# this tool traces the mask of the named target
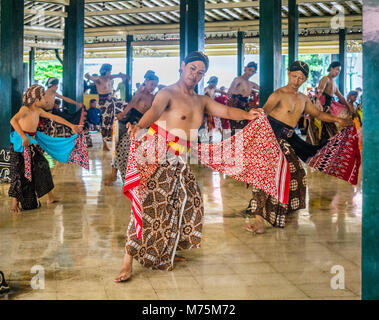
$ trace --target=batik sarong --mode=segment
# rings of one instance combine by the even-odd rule
[[[321,144],[325,144],[330,138],[335,136],[338,132],[338,130],[336,124],[331,122],[323,122],[322,120],[321,125],[321,136],[319,142]],[[330,96],[325,93],[323,93],[319,100],[321,105],[323,106],[323,112],[330,113],[331,115],[331,107],[334,102],[333,101],[333,97]]]
[[[115,157],[113,163],[112,161],[112,166],[118,170],[121,176],[122,182],[126,181],[125,180],[125,175],[127,167],[130,145],[130,137],[127,131],[126,125],[127,123],[136,124],[142,118],[143,114],[136,109],[132,107],[122,120],[119,120],[119,130],[118,128],[119,136],[118,142],[115,151]]]
[[[289,201],[288,204],[283,204],[279,202],[273,197],[254,186],[252,189],[252,198],[250,201],[248,209],[246,210],[246,214],[251,215],[260,215],[274,227],[284,227],[285,225],[286,216],[292,212],[306,207],[305,201],[306,195],[306,174],[304,169],[295,152],[289,143],[285,139],[279,138],[278,141],[281,148],[289,164],[291,181],[290,179]]]
[[[11,180],[8,195],[17,199],[18,204],[20,204],[23,210],[29,210],[38,208],[40,205],[38,199],[51,191],[54,187],[52,178],[48,162],[43,154],[44,152],[40,146],[36,144],[29,146],[30,156],[28,166],[30,170],[30,178],[27,178],[28,174],[26,174],[25,169],[26,167],[24,157],[24,152],[15,152],[13,143],[10,144],[10,176]]]
[[[175,254],[178,250],[200,248],[204,211],[202,199],[195,177],[192,173],[186,159],[187,151],[187,142],[169,135],[165,137],[158,134],[158,128],[152,126],[142,142],[137,141],[135,150],[134,138],[129,156],[128,167],[124,189],[124,193],[131,199],[133,206],[133,211],[127,231],[127,240],[125,250],[145,267],[154,269],[173,270]],[[159,152],[162,157],[157,156],[155,161],[141,165],[142,157],[149,155],[155,157],[155,152]]]
[[[111,94],[101,95],[99,93],[99,102],[100,110],[102,114],[101,133],[104,141],[112,141],[113,123],[115,114],[122,112],[127,105],[125,101],[117,99],[111,96]]]
[[[39,123],[37,130],[46,134],[53,137],[69,137],[73,135],[72,129],[64,125],[56,122],[50,119],[41,117]],[[85,116],[84,115],[85,110],[83,108],[72,114],[54,109],[47,111],[55,115],[59,116],[71,123],[76,125],[84,123]],[[86,137],[87,135],[85,131]]]
[[[88,170],[89,166],[87,147],[85,137],[83,131],[78,135],[76,134],[68,138],[56,137],[52,137],[40,132],[32,133],[34,134],[25,133],[31,145],[23,148],[21,136],[14,130],[10,135],[10,141],[13,145],[14,151],[19,153],[23,153],[25,166],[24,173],[26,178],[31,181],[32,180],[31,167],[31,151],[30,147],[37,144],[54,159],[61,162],[76,164]]]
[[[360,161],[358,142],[355,126],[347,127],[330,140],[326,145],[322,145],[314,146],[307,143],[297,136],[293,128],[280,121],[268,116],[271,126],[286,157],[290,167],[291,177],[288,206],[278,204],[276,200],[256,188],[253,188],[253,194],[246,212],[248,214],[259,214],[263,217],[275,227],[284,227],[286,214],[305,207],[305,191],[306,185],[305,172],[299,160],[299,158],[313,168],[317,170],[344,180],[356,185]]]
[[[249,111],[251,107],[250,107],[248,102],[248,98],[241,95],[236,95],[234,94],[228,99],[227,104],[228,106],[236,108],[241,109],[248,112]],[[233,135],[238,131],[244,128],[249,122],[248,120],[229,120],[229,124],[231,131],[231,135]]]
[[[358,175],[361,162],[361,156],[359,148],[359,138],[355,126],[346,127],[346,128],[329,140],[328,144],[318,151],[314,157],[308,159],[306,163],[311,167],[317,170],[341,179],[347,181],[355,186],[358,181]]]

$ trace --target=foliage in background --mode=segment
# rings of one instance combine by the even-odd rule
[[[63,66],[57,61],[37,61],[35,65],[35,80],[45,82],[48,78],[53,77],[60,79],[62,79],[63,75]]]
[[[328,67],[330,58],[329,54],[299,54],[298,57],[299,60],[304,62],[307,63],[310,69],[310,75],[307,82],[311,84],[313,86],[311,87],[316,87],[319,82],[320,78],[325,75],[327,67]]]

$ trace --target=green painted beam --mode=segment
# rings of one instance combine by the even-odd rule
[[[125,95],[128,102],[131,101],[132,97],[132,86],[133,66],[133,51],[132,42],[134,41],[133,36],[134,35],[127,35],[126,42],[126,75],[127,73],[130,77],[130,78],[127,82],[125,90],[126,90],[126,95]]]
[[[65,28],[64,33],[65,33],[63,57],[63,95],[75,100],[81,102],[83,98],[84,68],[84,0],[70,0],[70,5],[66,7],[68,15],[65,22]],[[69,105],[69,112],[75,112],[77,107],[73,105]]]
[[[182,61],[187,54],[193,51],[199,51],[204,52],[205,38],[205,0],[180,0],[180,57]],[[196,87],[195,91],[201,94],[203,93],[204,83],[203,79]]]
[[[259,26],[260,30],[259,34],[260,40],[260,63],[259,67],[261,71],[260,74],[260,105],[263,106],[272,92],[279,88],[281,85],[281,73],[282,51],[281,16],[281,0],[260,0],[260,24]]]
[[[339,61],[341,64],[341,71],[339,75],[339,89],[342,95],[345,95],[346,79],[346,69],[347,65],[346,60],[347,45],[346,38],[346,29],[340,29],[339,32]]]
[[[294,61],[298,60],[298,15],[299,17],[298,10],[298,5],[296,4],[296,0],[289,0],[288,3],[289,14],[288,15],[288,53],[289,57],[288,62],[289,67]]]
[[[237,76],[241,76],[243,74],[244,66],[244,45],[243,41],[245,34],[246,33],[242,31],[238,31],[237,36]]]
[[[379,137],[378,133],[379,113],[377,93],[378,92],[379,72],[379,24],[376,22],[379,21],[379,2],[376,0],[366,0],[363,4],[363,103],[363,202],[362,229],[362,299],[368,300],[379,299],[379,208],[378,204],[379,194]]]
[[[0,33],[0,90],[1,94],[0,111],[0,180],[9,180],[9,159],[7,155],[9,148],[9,135],[11,131],[11,126],[9,122],[11,118],[19,109],[22,105],[22,98],[24,87],[23,44],[24,32],[23,28],[24,18],[24,2],[21,0],[1,0]]]

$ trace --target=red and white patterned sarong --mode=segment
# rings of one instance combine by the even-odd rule
[[[311,167],[317,170],[344,180],[354,185],[356,185],[358,181],[358,175],[361,162],[361,156],[358,141],[359,138],[355,126],[351,126],[346,128],[330,139],[326,146],[319,150],[315,156],[307,160],[307,164]]]
[[[259,117],[254,121],[249,123],[246,127],[231,138],[215,144],[204,144],[190,143],[191,151],[205,166],[230,176],[235,179],[255,186],[277,199],[280,203],[287,204],[289,191],[290,177],[289,165],[280,147],[263,110],[260,110]],[[164,130],[154,125],[144,137],[140,140],[131,139],[127,170],[125,175],[124,194],[132,201],[132,208],[135,219],[137,235],[140,239],[142,231],[142,218],[141,200],[143,196],[147,180],[154,173],[158,166],[158,162],[170,149],[177,153],[180,148],[189,147],[189,143],[171,135]],[[146,161],[147,157],[151,161]]]

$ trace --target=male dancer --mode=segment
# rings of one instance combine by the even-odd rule
[[[278,140],[280,146],[289,163],[291,175],[291,180],[288,205],[280,204],[277,200],[253,186],[252,197],[246,213],[257,216],[254,225],[247,224],[244,228],[248,231],[259,234],[264,232],[264,218],[275,227],[284,227],[285,223],[285,217],[289,213],[305,207],[306,183],[305,177],[306,175],[299,158],[304,162],[311,157],[315,155],[319,147],[305,143],[301,138],[296,135],[294,130],[301,116],[304,111],[314,117],[326,122],[336,122],[343,126],[347,126],[352,124],[351,120],[338,118],[328,113],[322,112],[313,105],[307,96],[297,91],[307,79],[309,74],[309,68],[306,63],[299,61],[295,61],[290,67],[288,71],[288,84],[272,93],[265,104],[263,108],[268,117],[273,130]]]
[[[335,115],[340,112],[333,112],[333,98],[335,94],[338,98],[341,104],[340,110],[344,105],[350,113],[350,114],[354,114],[354,110],[353,106],[349,104],[339,90],[335,80],[341,72],[341,65],[339,61],[334,61],[329,65],[328,70],[328,75],[323,77],[320,81],[317,88],[318,94],[318,98],[323,108],[323,112],[331,113]],[[338,131],[337,126],[333,123],[328,123],[322,122],[320,144],[326,143],[328,139],[334,136]]]
[[[57,93],[59,82],[57,78],[50,77],[46,84],[47,89],[45,92],[45,101],[46,103],[43,107],[44,110],[58,116],[63,118],[71,123],[75,124],[79,124],[81,120],[84,121],[84,117],[82,117],[83,110],[82,109],[84,105],[69,98],[61,95]],[[48,135],[56,137],[68,137],[72,135],[72,131],[66,126],[62,124],[54,122],[50,119],[42,119],[40,123],[39,130],[43,132]],[[57,98],[61,99],[66,102],[77,106],[78,110],[72,114],[65,112],[63,112],[56,108],[53,107]],[[85,132],[85,133],[87,137],[87,133]]]
[[[117,75],[111,75],[112,65],[108,64],[103,64],[100,69],[100,76],[91,76],[89,73],[85,74],[85,77],[90,80],[94,81],[99,95],[99,101],[100,109],[102,113],[102,120],[101,131],[103,139],[103,151],[110,151],[107,145],[107,141],[112,141],[112,136],[114,115],[122,111],[126,105],[126,101],[118,100],[112,97],[114,78],[128,76],[121,73]]]
[[[52,192],[54,186],[48,162],[43,155],[44,150],[49,152],[55,159],[64,162],[74,162],[86,167],[88,167],[88,158],[85,157],[86,149],[78,150],[77,154],[83,152],[83,158],[77,157],[71,152],[76,149],[80,142],[80,138],[75,136],[66,139],[58,138],[54,138],[37,131],[38,124],[40,117],[44,117],[65,125],[71,128],[74,133],[78,133],[82,130],[82,126],[75,125],[58,116],[49,113],[43,110],[42,106],[46,105],[44,87],[37,85],[32,85],[23,96],[23,105],[10,122],[15,131],[10,134],[11,181],[8,194],[12,199],[12,203],[11,212],[20,213],[19,204],[25,210],[38,208],[40,205],[39,198],[48,193],[48,198],[47,203],[49,204],[59,200]]]
[[[237,77],[233,80],[227,93],[228,97],[228,106],[235,107],[247,111],[251,109],[249,106],[249,98],[255,91],[259,91],[259,85],[249,80],[257,71],[258,65],[254,62],[249,62],[244,69],[244,72],[242,76]],[[235,134],[236,130],[244,128],[248,122],[244,120],[240,121],[229,121],[230,125],[231,133],[233,135]]]
[[[127,123],[136,124],[142,117],[145,112],[151,107],[154,97],[153,93],[159,82],[159,78],[154,74],[147,74],[141,90],[137,92],[124,110],[124,111],[116,115],[120,125],[123,130],[120,130],[120,138],[116,147],[116,153],[114,162],[112,165],[112,173],[106,180],[104,184],[108,186],[117,180],[117,171],[119,171],[121,176],[122,181],[124,184],[130,145],[130,138],[126,128]]]
[[[232,108],[218,103],[209,97],[196,94],[194,88],[203,77],[209,66],[209,61],[207,56],[200,52],[190,52],[181,64],[181,74],[178,82],[159,91],[154,100],[152,106],[135,126],[129,125],[130,134],[134,136],[138,130],[151,127],[147,135],[152,139],[164,140],[164,152],[167,158],[151,173],[147,174],[146,193],[141,202],[143,231],[135,227],[135,215],[132,215],[127,232],[127,239],[123,264],[121,271],[115,282],[127,281],[131,277],[133,256],[145,267],[164,270],[172,270],[177,249],[191,249],[200,247],[203,216],[204,212],[202,198],[195,177],[184,160],[187,154],[189,143],[188,138],[197,141],[197,137],[191,135],[191,130],[198,130],[201,125],[204,111],[219,117],[236,120],[253,120],[257,118],[259,113],[254,109],[249,112],[236,108]]]

